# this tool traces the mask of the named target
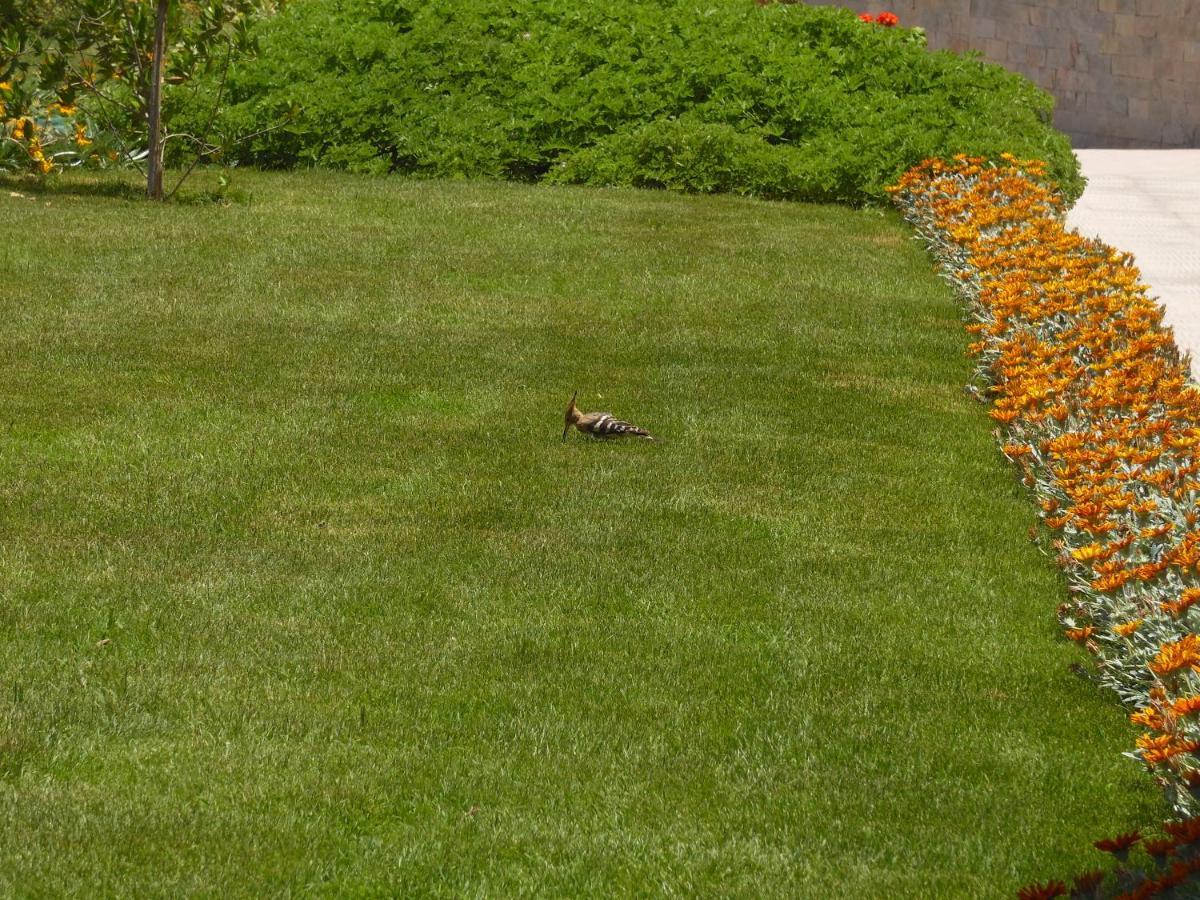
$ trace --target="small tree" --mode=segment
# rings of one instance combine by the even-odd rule
[[[224,93],[224,76],[233,55],[250,47],[248,25],[253,18],[274,9],[275,0],[0,0],[0,60],[0,81],[15,85],[13,105],[38,92],[55,92],[62,104],[85,98],[100,125],[122,142],[126,159],[144,160],[148,197],[164,200],[163,173],[164,150],[169,140],[180,139],[192,144],[193,161],[170,193],[175,192],[197,162],[219,150],[207,140]],[[202,133],[170,133],[165,126],[164,103],[168,91],[194,83],[199,74],[221,73],[212,109]],[[132,149],[144,145],[145,153]]]

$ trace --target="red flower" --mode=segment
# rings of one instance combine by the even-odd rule
[[[874,20],[872,16],[868,13],[863,13],[858,16],[860,20],[866,23],[872,23]]]
[[[1174,822],[1164,823],[1163,829],[1173,838],[1177,844],[1191,844],[1200,842],[1200,818],[1191,818],[1178,823]]]
[[[1062,881],[1052,881],[1045,884],[1032,884],[1021,888],[1018,892],[1018,900],[1049,900],[1066,895],[1068,891],[1067,887]]]
[[[898,17],[893,12],[882,12],[876,18],[877,25],[878,24],[885,27],[893,27],[897,25],[899,21]]]
[[[1128,853],[1129,849],[1141,839],[1141,835],[1137,830],[1119,835],[1115,838],[1096,841],[1093,845],[1099,850],[1120,856]]]
[[[1077,895],[1081,895],[1094,890],[1102,884],[1106,876],[1102,870],[1093,870],[1084,873],[1076,877],[1073,882],[1074,890]]]
[[[1173,853],[1175,848],[1175,842],[1170,840],[1147,840],[1142,844],[1147,853],[1158,861],[1160,866],[1165,858]]]

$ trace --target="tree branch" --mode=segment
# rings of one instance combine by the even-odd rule
[[[198,153],[172,189],[167,195],[165,199],[170,200],[190,175],[200,160],[215,151],[206,149],[209,145],[207,139],[218,113],[225,89],[233,48],[232,39],[227,44],[227,52],[215,101],[203,130],[203,139],[194,139],[207,147],[204,151]]]
[[[138,44],[136,33],[131,20],[128,15],[128,11],[124,0],[117,0],[117,5],[119,6],[123,20],[127,28],[130,39],[131,54],[137,69],[137,76],[140,83],[144,78],[144,71],[139,54],[137,50]]]
[[[101,103],[97,108],[104,120],[107,130],[113,135],[120,146],[122,153],[126,160],[133,163],[144,176],[147,169],[139,162],[132,159],[128,143],[124,140],[122,131],[116,127],[104,106],[104,102],[117,102],[105,96],[95,85],[83,85],[94,93]],[[116,104],[124,108],[124,104]]]

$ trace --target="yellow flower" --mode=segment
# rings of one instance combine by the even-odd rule
[[[1071,556],[1079,562],[1088,562],[1105,557],[1105,550],[1104,546],[1098,543],[1093,543],[1071,551]]]

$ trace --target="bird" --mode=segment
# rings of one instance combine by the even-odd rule
[[[653,436],[646,430],[631,423],[614,418],[611,413],[603,412],[582,413],[576,406],[577,390],[567,407],[564,418],[564,427],[562,440],[565,442],[570,429],[573,425],[578,431],[597,437],[634,436],[654,441]]]

